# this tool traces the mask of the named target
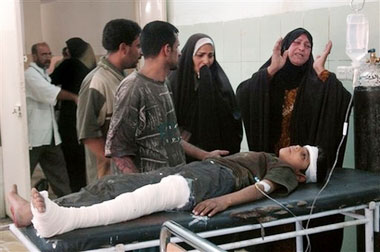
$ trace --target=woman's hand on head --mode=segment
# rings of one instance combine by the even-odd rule
[[[192,211],[194,215],[205,216],[211,217],[215,215],[217,213],[223,211],[228,208],[228,205],[223,198],[219,197],[215,198],[214,198],[203,201],[197,204]]]
[[[270,77],[273,77],[285,64],[288,57],[288,50],[284,51],[284,52],[281,56],[281,50],[282,38],[281,38],[277,40],[274,46],[272,55],[271,59],[271,63],[268,67],[267,70]]]
[[[316,58],[313,64],[313,67],[318,76],[319,76],[319,74],[325,70],[325,63],[327,59],[327,58],[330,53],[332,47],[332,43],[331,40],[329,40],[325,47],[324,51],[323,51],[320,56],[319,54]]]

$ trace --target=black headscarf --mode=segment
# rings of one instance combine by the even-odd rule
[[[272,63],[270,59],[249,79],[241,83],[237,90],[237,97],[245,127],[250,151],[257,151],[274,152],[274,146],[278,141],[281,133],[282,111],[285,90],[293,89],[298,87],[297,95],[292,114],[290,129],[290,144],[309,145],[318,146],[325,150],[328,167],[333,164],[337,147],[341,138],[344,119],[349,101],[350,94],[332,72],[327,81],[322,83],[313,68],[313,57],[311,53],[308,61],[302,66],[295,66],[288,60],[283,68],[276,73],[269,82],[266,68]],[[309,32],[301,27],[287,34],[282,43],[282,52],[289,48],[292,42],[302,34],[306,35],[312,45],[312,38]],[[338,166],[342,165],[344,155],[345,145],[342,146],[338,161]]]
[[[65,42],[72,58],[80,58],[86,51],[89,44],[80,38],[78,37],[74,37],[69,39]]]
[[[223,70],[215,58],[213,63],[209,69],[206,65],[200,69],[200,80],[196,79],[194,70],[193,55],[195,45],[200,38],[211,38],[204,34],[194,34],[188,40],[182,50],[182,54],[179,64],[178,69],[171,74],[169,78],[173,94],[173,98],[179,127],[191,133],[190,143],[208,151],[219,149],[229,150],[230,154],[235,153],[240,151],[240,145],[242,138],[242,128],[240,114],[236,102],[235,94],[227,77]],[[196,90],[195,86],[198,80],[199,86]]]
[[[301,66],[296,66],[291,63],[288,57],[284,66],[274,77],[277,79],[274,83],[280,83],[283,89],[292,89],[299,86],[305,74],[312,70],[314,60],[311,52],[309,58],[305,64]],[[293,41],[303,34],[307,37],[311,45],[311,51],[313,46],[313,39],[310,33],[306,30],[302,28],[297,28],[286,35],[282,42],[281,49],[281,55],[286,50],[288,50]],[[261,68],[267,68],[271,62],[270,58]]]

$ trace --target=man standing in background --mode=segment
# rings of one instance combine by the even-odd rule
[[[51,84],[51,79],[46,71],[50,64],[51,58],[51,52],[47,43],[42,42],[33,45],[31,50],[32,52],[33,61],[25,72],[25,80],[28,127],[29,145],[30,167],[32,175],[38,162],[39,163],[55,194],[59,197],[71,193],[70,185],[65,162],[60,144],[61,140],[58,130],[57,123],[55,119],[54,106],[58,100],[71,100],[77,103],[77,96],[56,86]]]
[[[124,19],[116,19],[108,22],[103,31],[102,45],[107,51],[107,55],[100,59],[97,67],[91,72],[86,77],[83,81],[79,94],[79,98],[77,114],[77,124],[78,138],[85,145],[86,153],[86,163],[87,183],[90,183],[105,175],[117,172],[113,167],[111,173],[111,159],[105,158],[104,153],[105,141],[111,117],[113,113],[113,105],[116,89],[125,76],[123,71],[128,68],[135,68],[141,56],[140,43],[140,35],[141,29],[138,24],[132,21]]]

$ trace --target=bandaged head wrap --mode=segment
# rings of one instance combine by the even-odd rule
[[[306,183],[315,182],[317,181],[317,166],[318,152],[318,148],[313,146],[307,145],[305,146],[304,147],[308,149],[309,155],[309,160],[310,162],[308,167],[305,173],[306,177]]]
[[[206,44],[211,44],[214,48],[214,44],[213,41],[209,38],[205,37],[200,39],[196,42],[194,49],[193,54],[194,57],[196,53],[199,49],[201,47]]]

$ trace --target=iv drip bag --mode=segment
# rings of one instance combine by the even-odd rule
[[[352,65],[355,67],[359,66],[361,60],[366,54],[368,50],[369,30],[369,26],[367,18],[363,14],[355,13],[356,14],[351,14],[347,16],[346,48],[346,53],[352,61]]]

